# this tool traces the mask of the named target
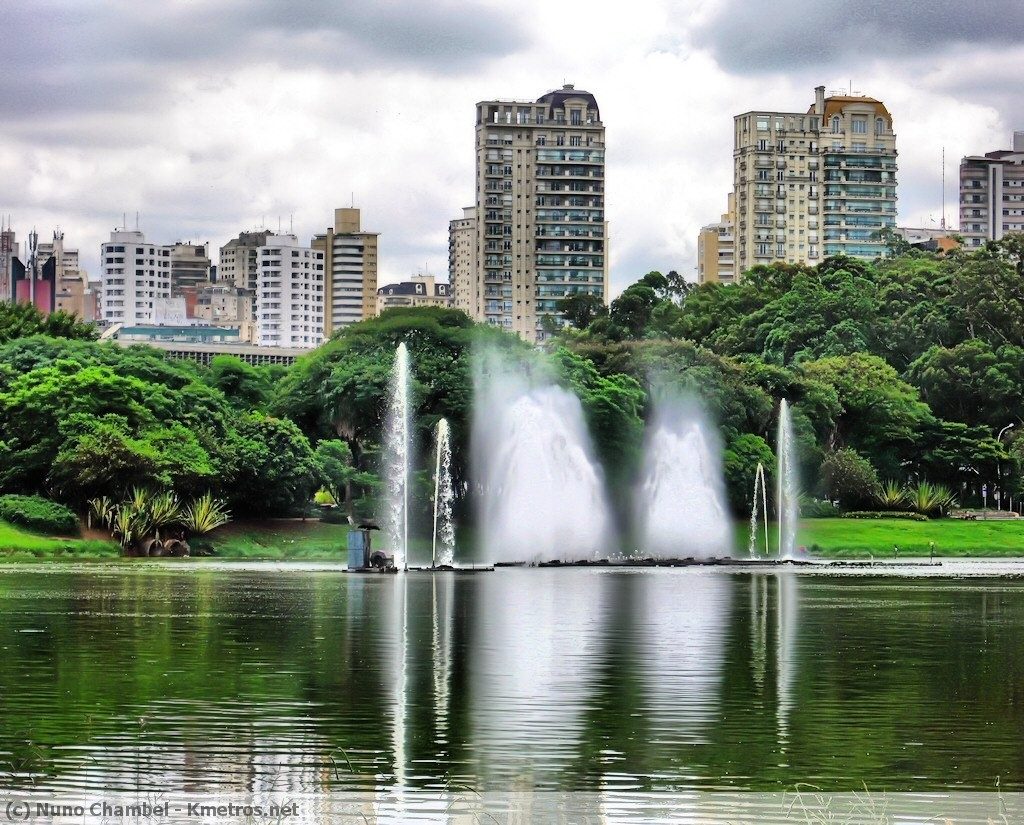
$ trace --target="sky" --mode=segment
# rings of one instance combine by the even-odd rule
[[[0,214],[11,216],[20,241],[34,226],[45,240],[58,226],[93,277],[99,275],[99,246],[126,215],[155,243],[210,242],[211,253],[243,229],[291,227],[303,242],[332,224],[333,208],[354,204],[362,209],[363,229],[380,232],[381,282],[394,282],[423,271],[446,276],[448,221],[473,202],[475,103],[491,99],[531,100],[567,82],[596,95],[606,128],[610,272],[614,294],[649,270],[676,270],[694,280],[697,230],[720,218],[732,180],[732,116],[755,108],[805,112],[818,85],[879,97],[893,114],[899,156],[899,225],[937,226],[942,213],[942,149],[946,152],[946,220],[955,227],[959,157],[1009,147],[1013,129],[1024,129],[1024,4],[1018,0],[857,0],[772,0],[635,0],[630,3],[534,0],[160,0],[0,0]]]

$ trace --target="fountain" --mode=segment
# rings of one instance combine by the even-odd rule
[[[732,548],[731,520],[725,502],[720,441],[698,404],[692,401],[670,401],[659,403],[646,440],[644,472],[636,503],[642,554],[665,558],[730,556]]]
[[[389,400],[385,427],[384,454],[386,505],[384,524],[387,546],[393,553],[395,567],[400,570],[408,568],[410,461],[411,447],[410,380],[409,355],[404,342],[399,344],[396,350],[389,390]]]
[[[451,453],[450,428],[447,419],[441,418],[436,426],[436,443],[435,484],[433,518],[432,567],[452,566],[454,561],[454,527],[452,517],[454,494],[451,472]]]
[[[779,536],[779,559],[793,559],[795,554],[799,512],[797,470],[794,457],[793,428],[789,406],[786,399],[781,400],[779,412],[777,442],[777,494],[776,501]]]
[[[567,390],[509,367],[496,357],[481,359],[477,372],[476,403],[474,409],[474,471],[480,487],[481,507],[480,529],[485,556],[498,563],[592,560],[606,553],[612,529],[600,468],[594,459],[579,399]]]
[[[758,461],[755,474],[748,549],[748,554],[751,559],[757,558],[757,534],[759,513],[763,522],[765,557],[770,554],[768,526],[767,497],[765,474],[763,464]],[[760,501],[758,495],[759,487],[761,495]]]

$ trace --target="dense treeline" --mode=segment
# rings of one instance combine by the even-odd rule
[[[0,493],[43,494],[81,510],[95,496],[124,496],[133,488],[169,490],[184,498],[210,493],[226,499],[236,516],[302,514],[317,489],[326,488],[353,519],[372,515],[379,484],[380,441],[394,347],[404,340],[412,355],[418,449],[429,451],[433,427],[442,415],[452,423],[459,489],[470,490],[468,463],[475,353],[484,347],[542,368],[578,394],[611,484],[619,490],[634,479],[654,385],[697,395],[722,430],[729,495],[738,513],[745,508],[756,464],[774,465],[774,432],[780,398],[791,400],[805,490],[860,508],[892,485],[924,480],[946,484],[968,503],[984,483],[1020,493],[1024,443],[1018,432],[1024,383],[1024,241],[1013,237],[971,254],[957,250],[944,258],[913,252],[873,263],[833,257],[814,268],[781,264],[753,269],[740,285],[689,285],[675,273],[648,273],[606,307],[589,296],[574,296],[563,303],[571,324],[539,350],[445,309],[396,310],[346,329],[290,368],[254,368],[225,355],[207,367],[168,359],[159,350],[96,341],[92,328],[61,315],[44,318],[30,308],[0,304]],[[422,454],[417,482],[428,499],[430,461]]]

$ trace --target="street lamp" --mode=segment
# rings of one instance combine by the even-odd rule
[[[997,473],[999,481],[1000,493],[999,509],[1001,510],[1002,499],[1003,495],[1001,480],[1001,461],[997,461]],[[1001,443],[1002,437],[1007,431],[1015,426],[1015,422],[1011,422],[1002,428],[997,435],[997,443]]]

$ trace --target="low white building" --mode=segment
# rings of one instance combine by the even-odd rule
[[[290,234],[268,235],[264,246],[258,248],[257,274],[256,321],[258,346],[270,347],[316,348],[324,341],[325,297],[324,251],[299,245],[297,237]]]
[[[147,243],[143,233],[137,230],[118,229],[111,232],[110,240],[101,246],[101,277],[102,281],[101,314],[103,323],[130,326],[155,323],[155,310],[160,299],[169,298],[171,293],[171,248]]]

